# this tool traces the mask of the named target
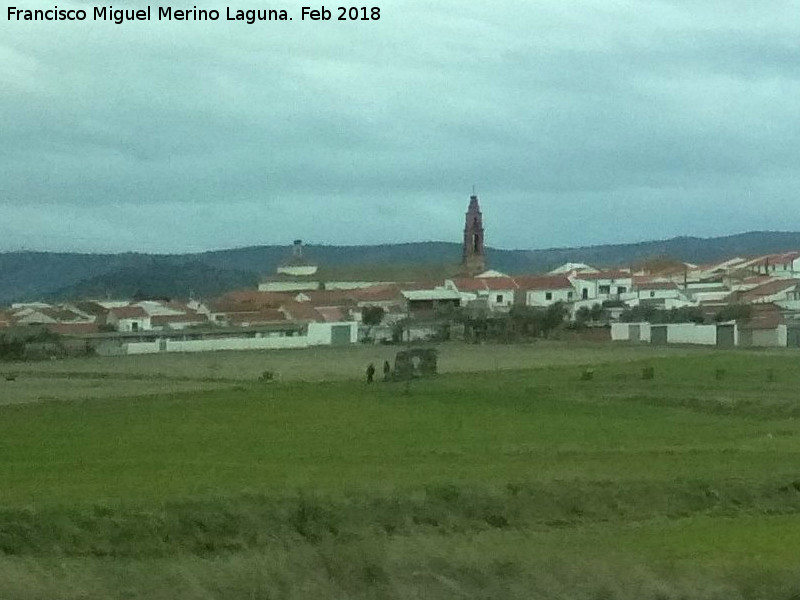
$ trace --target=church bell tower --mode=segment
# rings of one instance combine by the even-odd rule
[[[462,270],[466,275],[473,276],[478,274],[486,270],[486,264],[484,246],[484,230],[482,222],[482,215],[479,205],[477,195],[473,194],[470,199],[465,222],[462,261]]]

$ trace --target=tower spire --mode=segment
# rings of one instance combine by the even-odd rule
[[[475,192],[473,184],[473,193],[470,197],[470,200],[465,220],[464,236],[462,258],[462,270],[465,274],[473,276],[485,271],[486,267],[484,244],[484,230],[482,222],[482,214],[479,205],[478,198]]]

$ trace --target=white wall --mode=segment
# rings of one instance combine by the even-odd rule
[[[611,337],[612,341],[617,341],[650,342],[650,323],[644,322],[638,323],[611,323]],[[631,326],[639,326],[639,337],[634,339],[630,338]]]
[[[142,354],[159,353],[159,341],[158,340],[151,342],[131,342],[122,344],[123,350],[122,354]]]
[[[690,293],[689,296],[696,302],[710,302],[723,300],[725,298],[730,295],[730,291],[716,291],[710,292],[704,292]]]
[[[674,289],[651,289],[653,290],[643,289],[637,290],[636,294],[639,299],[656,299],[679,298],[680,294],[678,290],[673,288]]]
[[[514,290],[487,290],[486,293],[482,292],[487,298],[490,309],[508,309],[514,304]],[[502,298],[498,303],[498,297]]]
[[[574,301],[580,298],[580,293],[570,288],[568,289],[540,290],[529,290],[526,294],[526,306],[548,306],[559,301],[570,302]],[[547,299],[547,293],[551,293],[551,299]]]
[[[630,337],[629,336],[630,330],[629,323],[611,323],[611,337],[612,341],[629,341]]]
[[[787,326],[782,324],[773,329],[758,329],[752,330],[752,347],[786,347],[787,343]]]
[[[320,345],[328,345],[332,343],[332,330],[334,326],[348,326],[350,329],[350,343],[357,343],[358,339],[358,323],[353,321],[347,321],[344,322],[309,323],[308,328],[307,340],[309,346]]]
[[[583,289],[588,289],[586,300],[592,300],[598,298],[597,283],[595,280],[582,280],[576,277],[572,282],[576,291],[575,300],[583,300]]]
[[[269,337],[241,338],[237,337],[182,341],[176,341],[168,340],[166,346],[166,352],[194,352],[224,350],[243,350],[266,349],[301,348],[309,346],[307,336],[293,336],[291,337]]]
[[[148,317],[134,318],[124,318],[118,319],[116,326],[117,330],[123,332],[129,332],[134,331],[133,324],[136,323],[137,327],[136,331],[143,331],[151,329],[151,321],[149,315]]]
[[[667,343],[673,343],[711,345],[716,345],[716,325],[699,325],[692,323],[667,324]]]
[[[244,338],[238,337],[183,341],[171,340],[166,340],[166,352],[195,352],[225,350],[243,350],[266,349],[297,348],[308,347],[306,336],[295,336],[293,337],[274,337]],[[131,342],[124,345],[129,355],[136,354],[148,354],[160,352],[160,340],[152,342]]]
[[[582,300],[582,288],[589,288],[589,295],[587,299],[597,298],[601,299],[618,298],[620,294],[625,294],[632,291],[632,277],[625,277],[617,279],[603,279],[581,280],[579,275],[572,281],[577,290],[577,298]],[[610,291],[601,293],[600,286],[608,286]],[[622,292],[617,291],[621,287],[626,289]]]
[[[308,327],[308,334],[303,336],[299,335],[292,336],[261,334],[257,337],[230,337],[192,340],[166,340],[165,352],[195,352],[225,350],[245,350],[268,349],[302,348],[315,345],[330,345],[332,340],[332,326],[347,325],[350,329],[350,343],[357,343],[358,329],[358,324],[354,322],[342,322],[338,323],[310,323]],[[140,354],[159,353],[161,346],[162,340],[156,340],[145,342],[131,342],[123,345],[126,354]]]

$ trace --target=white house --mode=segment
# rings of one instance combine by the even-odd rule
[[[735,302],[751,304],[760,304],[778,302],[787,302],[800,300],[800,280],[796,279],[787,279],[777,278],[768,282],[746,291],[742,292],[733,292],[727,299],[728,302]]]
[[[515,280],[519,286],[524,305],[538,307],[544,307],[559,302],[574,302],[577,297],[576,291],[570,279],[565,275],[551,275],[547,276],[534,276],[516,277]]]
[[[633,277],[630,271],[617,270],[615,271],[602,271],[594,273],[577,273],[570,277],[573,284],[578,291],[580,300],[598,299],[599,301],[617,299],[622,295],[631,291],[633,283]]]
[[[107,323],[115,327],[118,331],[125,332],[129,332],[146,331],[152,329],[151,318],[143,308],[139,306],[125,306],[110,309],[107,316]]]
[[[488,276],[484,277],[449,279],[445,281],[445,289],[456,291],[462,295],[464,301],[482,299],[486,301],[489,309],[493,311],[507,311],[514,305],[516,296],[519,286],[514,278],[505,276]]]
[[[795,251],[789,252],[765,255],[745,262],[741,267],[756,274],[767,275],[775,277],[789,278],[800,276],[800,252]]]
[[[635,287],[633,291],[637,300],[650,300],[655,301],[669,299],[680,299],[685,300],[677,283],[669,281],[643,281],[634,283]]]

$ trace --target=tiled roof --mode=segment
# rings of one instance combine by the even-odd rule
[[[752,306],[750,318],[740,324],[740,328],[745,329],[774,329],[779,325],[785,323],[784,318],[779,308],[770,302],[765,304],[757,304]]]
[[[744,278],[741,282],[745,284],[761,285],[768,282],[773,281],[772,277],[768,275],[755,275],[748,277]]]
[[[247,311],[255,311],[266,308],[277,308],[284,302],[291,300],[295,294],[276,292],[265,292],[249,290],[241,290],[227,293],[219,298],[208,302],[207,306],[212,313],[221,313]]]
[[[86,318],[82,315],[74,311],[61,307],[49,307],[47,308],[43,308],[37,311],[51,318],[57,322],[61,322],[86,321]]]
[[[151,315],[151,324],[154,326],[176,323],[199,323],[208,322],[208,318],[204,315],[191,312],[192,313],[163,315]]]
[[[493,277],[491,278],[484,278],[483,280],[486,284],[486,289],[494,291],[499,291],[514,290],[520,288],[514,278],[508,277]]]
[[[394,300],[402,298],[401,290],[399,286],[395,285],[379,285],[353,291],[353,298],[362,303],[373,301],[374,302],[382,302]]]
[[[761,267],[771,265],[784,265],[792,263],[795,259],[800,258],[800,252],[792,251],[793,252],[788,252],[765,255],[753,259],[745,263],[744,266],[749,267]]]
[[[294,297],[295,300],[302,296],[307,297],[310,303],[317,306],[334,306],[351,305],[356,303],[354,296],[354,290],[310,290],[297,293]]]
[[[544,276],[519,276],[514,278],[519,288],[525,290],[551,290],[570,289],[574,286],[566,275],[546,275]]]
[[[346,321],[348,317],[345,311],[340,307],[319,307],[315,309],[323,318],[326,322],[337,322]]]
[[[485,291],[487,289],[483,279],[477,278],[459,278],[451,280],[458,291],[465,292]]]
[[[74,322],[72,323],[54,323],[45,325],[45,328],[51,332],[63,335],[76,335],[96,333],[100,332],[100,324],[93,322]]]
[[[747,303],[756,302],[760,299],[774,295],[783,291],[787,291],[795,287],[800,284],[800,280],[792,279],[774,279],[771,281],[744,292],[735,292],[726,298],[727,301],[735,301]]]
[[[305,321],[324,322],[325,318],[320,313],[310,302],[300,302],[292,301],[284,303],[281,307],[281,310],[286,317],[291,320]]]
[[[148,315],[145,310],[138,306],[127,306],[123,307],[113,308],[108,312],[119,319],[132,318],[140,318],[147,317]]]
[[[228,316],[228,320],[232,325],[251,324],[260,324],[286,321],[286,315],[280,309],[263,309],[259,311],[231,313]]]

